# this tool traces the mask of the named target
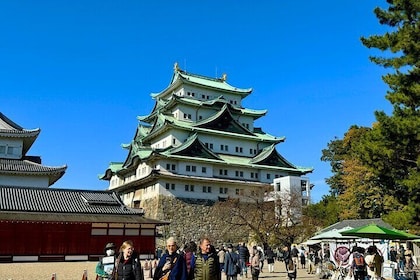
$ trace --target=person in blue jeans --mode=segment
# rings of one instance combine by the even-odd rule
[[[250,254],[248,249],[245,244],[246,243],[240,243],[238,247],[239,263],[241,268],[241,272],[240,274],[241,276],[245,275],[245,277],[248,277],[247,270],[247,263],[249,262]]]

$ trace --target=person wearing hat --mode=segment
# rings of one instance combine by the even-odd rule
[[[110,279],[112,274],[115,261],[115,244],[113,243],[107,243],[104,249],[104,252],[105,256],[101,258],[97,264],[96,269],[95,271],[98,276],[98,280],[105,280]]]

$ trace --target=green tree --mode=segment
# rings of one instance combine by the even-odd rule
[[[381,24],[387,25],[393,30],[382,35],[376,35],[361,39],[363,44],[369,48],[375,48],[383,51],[385,56],[374,56],[369,58],[375,63],[392,70],[382,78],[389,86],[386,97],[393,106],[393,112],[390,117],[381,111],[374,112],[378,123],[373,128],[365,144],[361,149],[362,159],[373,167],[378,176],[379,186],[384,189],[386,194],[396,197],[401,205],[408,205],[402,211],[407,212],[411,217],[409,224],[415,227],[420,227],[420,177],[419,173],[420,161],[420,78],[420,24],[419,20],[420,10],[420,0],[387,0],[389,6],[387,10],[376,8],[374,11]]]
[[[331,194],[337,195],[337,202],[340,208],[340,218],[361,218],[382,217],[399,228],[420,228],[420,175],[419,171],[420,163],[420,74],[419,70],[420,62],[420,28],[419,24],[420,6],[420,0],[387,0],[389,5],[387,11],[377,7],[374,11],[381,24],[388,25],[390,31],[382,35],[375,35],[361,38],[363,44],[369,48],[375,48],[382,51],[383,56],[374,56],[369,58],[373,62],[390,70],[383,78],[384,82],[390,87],[385,96],[393,106],[393,113],[389,115],[382,111],[374,112],[377,122],[370,128],[351,127],[342,140],[337,138],[329,143],[327,149],[323,150],[322,160],[330,162],[333,174],[327,181],[331,187]]]

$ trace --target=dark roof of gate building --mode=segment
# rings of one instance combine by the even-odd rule
[[[143,209],[134,208],[130,208],[124,205],[117,193],[110,191],[64,189],[26,187],[4,186],[0,186],[0,220],[25,221],[87,222],[106,222],[156,224],[167,224],[167,222],[145,218]]]

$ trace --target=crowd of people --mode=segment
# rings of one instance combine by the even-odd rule
[[[384,259],[381,253],[375,245],[370,245],[367,249],[357,246],[353,247],[349,260],[349,275],[353,276],[355,280],[366,280],[364,279],[378,280],[383,279],[383,274],[382,276]],[[396,278],[406,273],[411,272],[415,265],[412,250],[404,250],[404,247],[401,245],[398,253],[392,245],[389,251],[389,260],[399,265],[395,267],[390,267],[395,269]],[[404,279],[408,279],[417,280],[416,273]]]
[[[284,251],[278,249],[274,250],[270,247],[252,246],[249,250],[245,243],[241,243],[237,245],[229,244],[223,245],[216,248],[211,242],[209,238],[202,238],[198,244],[192,241],[180,247],[174,237],[171,237],[166,240],[166,246],[165,250],[158,248],[156,252],[158,261],[153,274],[153,280],[222,280],[222,278],[228,280],[236,280],[239,278],[249,278],[253,280],[258,280],[260,274],[263,270],[265,261],[267,264],[267,269],[269,273],[274,272],[274,265],[275,259],[285,261],[285,267],[290,280],[294,280],[296,276],[297,263],[294,259],[294,249],[290,250],[286,247]],[[98,280],[145,280],[138,255],[134,250],[134,244],[130,241],[125,241],[116,252],[116,245],[112,243],[105,244],[104,255],[97,264],[96,271]]]
[[[223,280],[235,280],[239,278],[250,278],[254,280],[258,280],[260,274],[263,270],[266,261],[268,273],[274,273],[274,260],[283,261],[289,280],[295,280],[297,276],[297,268],[305,269],[308,263],[307,271],[311,273],[311,267],[316,265],[322,259],[328,258],[328,256],[320,257],[318,252],[311,249],[307,250],[303,247],[298,248],[296,246],[272,249],[268,246],[254,246],[249,250],[244,242],[237,245],[229,244],[223,245],[216,248],[208,238],[202,238],[198,244],[191,241],[180,248],[175,238],[171,237],[166,240],[166,246],[165,250],[158,248],[156,252],[158,260],[153,276],[153,280]],[[114,243],[108,243],[104,249],[104,256],[97,264],[96,271],[99,280],[144,280],[143,270],[141,266],[138,254],[134,251],[134,244],[130,241],[124,241],[117,252]],[[382,266],[384,259],[376,246],[372,245],[366,249],[357,246],[353,247],[348,261],[349,274],[356,280],[377,280],[382,279]],[[402,271],[413,268],[414,264],[412,251],[401,246],[398,252],[392,246],[389,253],[390,260],[398,264],[398,269]]]

